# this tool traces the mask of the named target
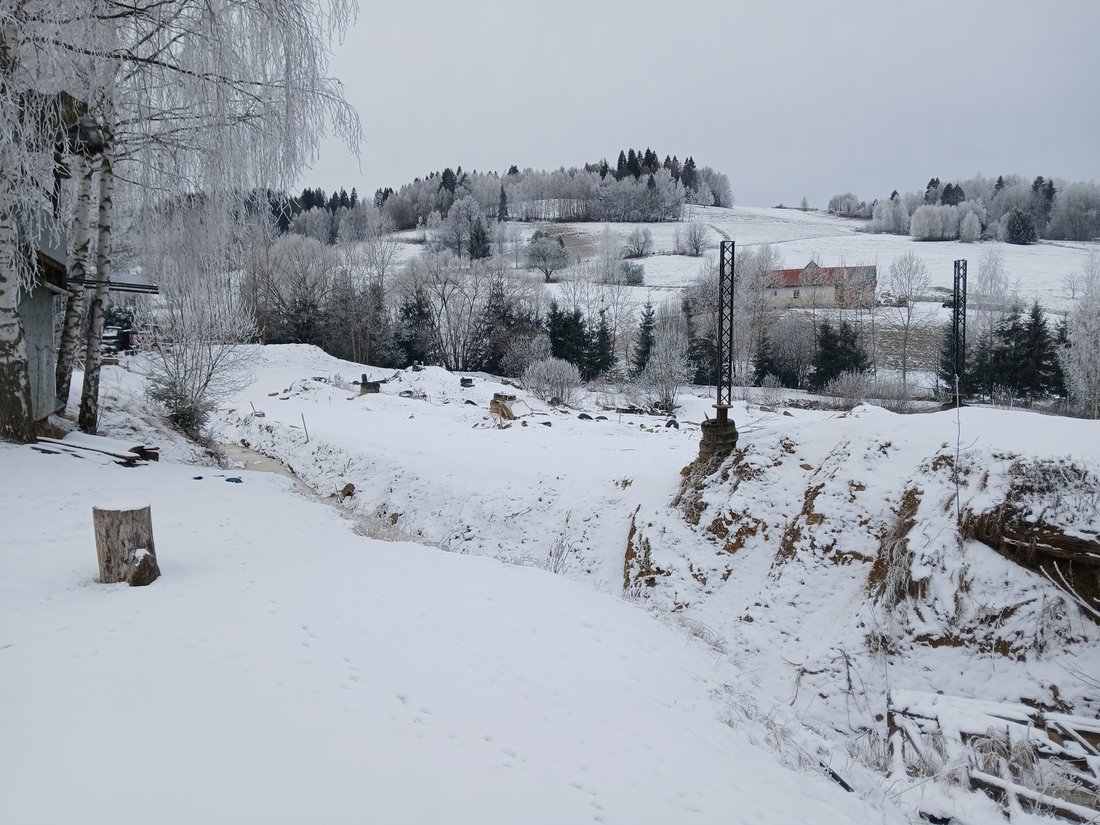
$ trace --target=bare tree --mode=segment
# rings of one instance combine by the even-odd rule
[[[595,319],[602,313],[613,339],[613,348],[617,356],[626,357],[629,347],[629,332],[633,326],[636,309],[631,295],[632,289],[622,280],[604,281],[602,260],[578,262],[568,270],[568,275],[560,283],[560,304],[572,310],[579,310],[585,318]],[[625,262],[616,260],[619,265]]]
[[[1091,418],[1100,418],[1100,254],[1092,250],[1081,274],[1082,296],[1079,302],[1070,312],[1066,320],[1066,328],[1068,344],[1061,352],[1061,358],[1071,402],[1085,415]]]
[[[994,352],[997,330],[1015,299],[1004,264],[999,243],[982,244],[985,248],[969,289],[968,307],[973,313],[974,324],[972,331],[968,330],[968,335],[977,346],[978,351]]]
[[[495,285],[499,285],[491,265],[475,260],[469,268],[461,266],[456,256],[443,252],[422,256],[409,261],[398,280],[397,291],[406,297],[423,296],[430,319],[430,334],[434,349],[442,360],[442,365],[451,371],[475,368],[484,346],[484,316]]]
[[[914,305],[918,298],[926,295],[931,285],[931,279],[923,260],[911,251],[893,261],[888,272],[887,281],[888,288],[895,296],[895,306],[892,320],[901,337],[901,356],[900,360],[903,385],[907,383],[907,376],[910,344],[916,321],[915,309]]]
[[[622,246],[609,224],[604,224],[597,242],[597,254],[596,259],[599,270],[598,280],[609,282],[615,279],[617,270],[622,257]]]
[[[396,267],[400,253],[400,243],[394,235],[393,223],[387,218],[379,216],[378,220],[369,223],[362,249],[367,273],[369,278],[378,284],[379,288],[384,291],[387,279]]]
[[[622,257],[627,258],[639,258],[649,256],[653,251],[653,241],[652,232],[647,228],[636,228],[630,232],[622,249]]]
[[[147,236],[146,264],[158,271],[160,299],[146,311],[142,344],[149,356],[148,396],[164,409],[168,422],[191,437],[199,436],[216,404],[247,383],[255,353],[243,344],[254,338],[257,326],[241,300],[227,268],[223,245],[205,232],[201,222],[178,214],[167,221],[162,232]]]
[[[1062,276],[1062,283],[1071,300],[1076,300],[1078,294],[1084,285],[1085,281],[1083,273],[1077,271],[1073,271]]]
[[[708,238],[708,234],[706,226],[702,223],[694,220],[686,225],[683,236],[683,245],[685,254],[695,257],[701,256],[706,250]]]
[[[684,326],[683,318],[678,310],[666,304],[658,309],[653,345],[642,373],[642,380],[654,404],[670,414],[675,410],[675,401],[678,390],[690,380],[691,370],[687,355],[689,341]]]

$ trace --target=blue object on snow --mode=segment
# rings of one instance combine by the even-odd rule
[[[202,480],[203,478],[203,476],[199,475],[193,477],[193,480]]]
[[[243,483],[242,479],[238,477],[227,477],[225,480],[228,482],[240,484]]]

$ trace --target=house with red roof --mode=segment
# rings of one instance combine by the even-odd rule
[[[794,308],[871,308],[874,304],[877,280],[877,268],[873,266],[854,266],[822,267],[811,260],[804,268],[772,270],[769,274],[766,289],[770,290],[769,305],[773,308],[783,309]]]

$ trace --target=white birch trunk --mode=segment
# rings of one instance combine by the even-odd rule
[[[78,423],[80,430],[86,433],[96,434],[98,425],[98,401],[102,352],[101,339],[105,316],[108,293],[107,284],[111,274],[111,237],[113,217],[113,111],[108,111],[104,118],[103,130],[105,146],[100,162],[100,190],[99,203],[96,286],[93,295],[86,345],[85,369]]]
[[[28,443],[34,440],[30,386],[26,345],[22,321],[17,311],[20,282],[18,259],[19,252],[9,187],[6,170],[0,183],[0,439]]]
[[[31,443],[34,437],[27,352],[23,326],[17,308],[22,281],[21,254],[16,226],[17,208],[15,189],[15,179],[19,171],[15,148],[8,140],[0,143],[0,439]],[[9,25],[0,30],[0,86],[6,86],[14,68],[14,57],[11,44],[15,34]],[[8,89],[0,89],[0,100],[4,103],[0,116],[5,119],[20,117],[14,105],[15,99]]]
[[[70,390],[72,374],[80,342],[86,306],[86,286],[81,283],[70,283],[61,338],[59,345],[56,369],[56,395],[66,405]],[[82,171],[73,220],[73,248],[69,271],[70,279],[79,280],[86,279],[90,268],[88,262],[90,247],[90,237],[92,186],[96,166],[90,159],[82,162]]]

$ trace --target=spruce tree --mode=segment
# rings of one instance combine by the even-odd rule
[[[455,172],[448,167],[443,171],[439,188],[441,189],[445,189],[452,195],[454,195],[456,189],[457,183]]]
[[[684,162],[680,174],[680,181],[685,188],[689,190],[695,191],[698,187],[696,164],[693,158],[689,156]]]
[[[1022,345],[1020,349],[1021,361],[1017,368],[1017,385],[1021,395],[1032,400],[1042,399],[1060,393],[1062,382],[1054,338],[1050,332],[1048,323],[1037,300],[1030,309],[1022,330]]]
[[[754,354],[753,374],[754,384],[760,386],[768,375],[780,376],[780,370],[772,354],[771,343],[767,335],[763,334],[758,338],[756,350]]]
[[[699,336],[690,337],[687,354],[688,361],[693,371],[692,383],[700,385],[717,385],[719,374],[717,345],[714,339],[708,336]]]
[[[815,362],[814,383],[819,389],[843,372],[866,372],[869,367],[869,360],[866,353],[859,344],[856,332],[847,321],[842,321],[836,330],[826,319],[819,328],[817,342],[817,356]]]
[[[943,328],[941,345],[938,363],[937,377],[945,389],[947,395],[954,400],[955,384],[955,342],[952,324],[948,323]],[[960,375],[960,390],[963,376]],[[962,370],[965,374],[965,366]]]
[[[509,348],[517,323],[516,316],[504,293],[502,284],[496,283],[491,286],[488,299],[480,321],[477,339],[480,343],[472,369],[480,369],[499,375],[502,370],[502,362]]]
[[[758,340],[756,352],[754,354],[754,383],[759,386],[768,375],[772,375],[779,379],[780,384],[785,387],[795,389],[802,389],[800,375],[797,365],[788,358],[784,358],[780,356],[772,339],[766,335],[761,335]]]
[[[489,236],[480,216],[478,216],[471,227],[468,245],[468,250],[471,260],[475,260],[487,258],[491,256],[491,246]]]
[[[613,341],[605,310],[600,309],[597,323],[589,328],[587,332],[587,357],[584,366],[581,371],[585,380],[591,380],[611,370],[615,361]]]
[[[395,344],[403,351],[405,364],[422,363],[431,363],[434,350],[432,342],[432,315],[427,297],[418,291],[405,299],[398,312],[398,326],[395,336]]]
[[[500,185],[497,220],[501,222],[505,222],[509,220],[507,195],[506,195],[503,184]]]
[[[624,151],[620,150],[617,163],[615,176],[617,180],[621,180],[627,173],[627,157]]]
[[[587,365],[588,341],[582,313],[578,308],[568,312],[561,311],[555,302],[552,302],[547,317],[546,327],[550,343],[552,356],[570,362],[583,371]]]
[[[944,189],[941,200],[944,205],[955,206],[965,201],[966,197],[964,189],[959,185],[954,185],[949,183]]]
[[[926,204],[935,204],[939,202],[940,194],[940,180],[938,177],[934,177],[928,182],[924,198]]]
[[[1009,243],[1025,245],[1035,243],[1038,237],[1034,222],[1031,215],[1017,208],[1009,214],[1007,221],[1007,230],[1006,239]]]
[[[997,325],[993,350],[990,362],[990,390],[991,394],[999,390],[1008,393],[1013,397],[1021,395],[1023,386],[1021,379],[1026,357],[1026,331],[1021,308],[1016,305],[1007,316]]]
[[[648,360],[653,347],[656,321],[655,310],[651,303],[647,301],[643,308],[638,331],[638,335],[631,354],[631,368],[636,375],[641,374]]]

